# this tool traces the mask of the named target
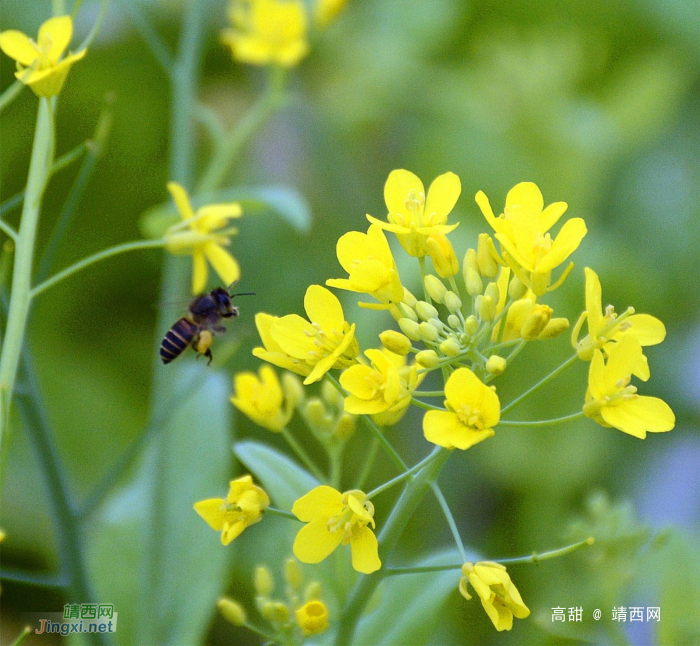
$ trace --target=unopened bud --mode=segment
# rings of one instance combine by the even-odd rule
[[[481,294],[483,290],[483,283],[481,277],[476,270],[469,268],[465,268],[464,275],[465,286],[468,294],[473,297]]]
[[[284,571],[284,576],[287,583],[293,590],[299,590],[303,584],[303,575],[298,561],[294,558],[290,558],[285,562]]]
[[[453,247],[446,235],[442,233],[432,232],[428,237],[425,244],[427,250],[432,260],[436,271],[441,278],[446,278],[455,275],[459,270],[459,264]]]
[[[274,589],[274,579],[269,569],[265,566],[257,566],[254,573],[254,587],[258,595],[265,597],[270,596]]]
[[[261,612],[262,616],[271,623],[280,624],[285,624],[289,621],[290,613],[288,608],[283,602],[268,602],[263,605]]]
[[[393,330],[386,330],[379,335],[380,340],[384,348],[393,353],[402,356],[406,356],[410,351],[412,347],[411,340],[405,335]]]
[[[465,254],[463,261],[463,270],[472,269],[478,273],[479,273],[479,268],[477,258],[477,253],[475,249],[469,248]]]
[[[551,307],[543,304],[536,304],[531,313],[525,321],[521,329],[521,337],[525,340],[529,341],[537,339],[540,333],[545,329],[551,318],[553,311]]]
[[[417,302],[416,298],[409,290],[404,287],[403,290],[403,297],[402,302],[406,304],[409,308],[414,308]]]
[[[434,326],[427,322],[424,322],[419,325],[422,339],[426,341],[433,342],[437,341],[439,337],[438,329]]]
[[[484,295],[491,297],[494,303],[498,303],[500,299],[500,293],[498,285],[494,282],[489,282],[484,292]]]
[[[498,272],[499,266],[491,250],[493,247],[493,242],[490,236],[485,233],[479,234],[477,250],[477,260],[479,272],[482,276],[489,278],[495,278]]]
[[[423,321],[427,321],[431,318],[437,318],[439,315],[438,310],[434,306],[430,304],[425,301],[418,301],[415,307],[416,312]]]
[[[452,314],[460,310],[462,306],[462,302],[458,295],[451,291],[447,291],[444,298],[444,304]]]
[[[333,384],[328,381],[324,380],[321,385],[321,394],[324,401],[331,407],[340,407],[344,398],[342,394],[335,388]]]
[[[447,288],[441,280],[432,274],[425,275],[424,283],[426,291],[431,298],[436,302],[442,304],[445,295],[447,291]]]
[[[512,300],[515,301],[523,298],[527,291],[527,287],[515,276],[510,280],[508,289],[509,295]]]
[[[470,315],[465,322],[465,332],[471,336],[474,336],[479,330],[480,325],[477,319],[474,315]]]
[[[420,328],[418,323],[408,318],[401,318],[398,322],[399,326],[403,332],[410,340],[415,341],[420,341],[422,337],[421,336]]]
[[[488,296],[483,296],[479,305],[478,310],[480,318],[484,321],[491,321],[495,318],[496,314],[496,304],[492,297]]]
[[[418,321],[418,317],[415,311],[410,307],[403,305],[400,310],[400,314],[399,318],[404,317],[409,319],[413,321]]]
[[[236,626],[244,626],[247,620],[245,611],[241,605],[237,602],[228,598],[222,597],[217,602],[217,606],[221,614],[227,621]]]
[[[431,350],[425,350],[420,352],[416,356],[416,363],[417,363],[425,368],[431,369],[437,367],[439,364],[439,357],[435,351]]]
[[[306,602],[320,599],[321,595],[321,586],[320,582],[316,581],[312,581],[305,588],[303,597]]]
[[[356,428],[356,417],[348,413],[344,413],[339,419],[336,425],[334,433],[339,440],[343,441],[348,439],[354,435]]]
[[[547,340],[555,338],[569,328],[569,320],[563,317],[558,317],[556,318],[552,318],[547,324],[542,332],[538,336],[538,340]]]
[[[486,369],[490,374],[495,375],[499,375],[503,373],[507,367],[507,363],[506,359],[497,355],[493,355],[489,357],[486,363]]]
[[[297,375],[287,372],[283,372],[281,379],[283,391],[287,400],[294,409],[305,400],[305,393],[304,388],[300,379]]]
[[[454,357],[461,353],[461,348],[460,344],[454,337],[450,337],[441,343],[439,347],[440,351],[445,355],[449,357]]]
[[[318,398],[309,398],[306,402],[302,412],[307,423],[312,429],[321,429],[324,425],[327,412],[324,403]]]
[[[459,318],[459,317],[454,314],[450,314],[448,317],[447,321],[449,326],[453,329],[459,329],[461,322]]]

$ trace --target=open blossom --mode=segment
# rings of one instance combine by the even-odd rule
[[[208,273],[207,262],[211,265],[224,283],[230,285],[240,278],[240,269],[238,263],[224,247],[230,245],[230,236],[236,233],[235,229],[223,230],[230,219],[241,217],[242,211],[239,203],[229,203],[209,205],[201,207],[195,212],[192,207],[187,193],[183,187],[175,182],[168,182],[167,187],[183,221],[167,230],[165,234],[167,250],[175,254],[192,255],[193,263],[193,276],[192,289],[195,294],[203,291],[207,282]]]
[[[262,519],[262,512],[270,505],[270,500],[265,490],[253,484],[251,475],[247,475],[230,482],[230,489],[226,499],[217,498],[205,500],[195,503],[194,508],[201,517],[216,531],[222,531],[221,540],[223,545],[227,545],[243,532],[247,527],[258,522]]]
[[[517,589],[511,580],[504,566],[494,562],[486,561],[475,563],[465,563],[462,567],[462,576],[459,586],[460,593],[469,601],[472,597],[468,591],[468,584],[472,585],[480,600],[485,611],[498,631],[511,630],[513,623],[513,617],[521,619],[528,617],[531,612],[524,603]]]
[[[51,17],[40,26],[36,42],[18,30],[6,30],[0,34],[0,49],[17,63],[16,78],[31,88],[36,95],[42,97],[51,97],[60,93],[68,73],[73,64],[83,58],[88,51],[85,49],[61,59],[72,38],[73,26],[71,16]]]
[[[447,234],[459,225],[446,225],[447,219],[461,193],[461,183],[456,174],[449,172],[439,176],[433,181],[426,195],[422,181],[415,174],[403,169],[391,171],[385,186],[384,192],[385,202],[388,210],[387,223],[367,215],[369,221],[378,225],[383,229],[395,233],[400,243],[409,255],[420,258],[431,253],[426,244],[431,233]]]
[[[276,65],[287,68],[295,66],[309,51],[307,39],[307,21],[304,3],[300,0],[231,0],[229,7],[229,17],[233,28],[224,30],[221,35],[223,42],[229,46],[235,59],[241,62],[257,65]]]
[[[624,336],[632,336],[643,346],[656,345],[664,340],[666,333],[665,326],[659,319],[647,314],[634,314],[634,309],[630,308],[618,317],[612,305],[608,305],[604,311],[602,307],[602,289],[598,275],[592,269],[585,267],[586,283],[586,309],[577,322],[572,333],[572,344],[581,360],[590,361],[596,349],[602,349],[606,354],[612,345]],[[632,373],[645,381],[649,378],[649,370],[646,358],[642,353],[639,363]],[[587,321],[588,335],[579,341],[579,335],[584,321]]]
[[[303,375],[302,366],[310,371],[306,373],[305,385],[318,381],[331,368],[346,368],[356,362],[356,358],[359,353],[359,347],[355,337],[355,324],[350,325],[344,318],[342,307],[337,297],[324,287],[317,285],[311,285],[305,294],[304,305],[309,321],[295,314],[278,318],[272,317],[259,320],[264,325],[270,324],[264,334],[270,338],[268,343],[262,333],[265,349],[256,348],[253,353],[264,360]]]
[[[573,218],[567,221],[553,240],[549,230],[568,209],[565,202],[554,203],[545,208],[541,190],[532,182],[522,182],[508,192],[504,212],[496,218],[485,194],[480,190],[475,198],[485,218],[493,228],[506,260],[520,280],[539,296],[561,284],[574,264],[569,265],[557,282],[552,285],[551,271],[564,262],[576,250],[587,231],[583,218]]]
[[[376,537],[372,529],[375,525],[374,518],[374,507],[363,492],[355,489],[342,494],[328,485],[320,485],[295,502],[292,511],[300,521],[307,523],[298,533],[293,546],[294,555],[303,563],[319,563],[332,553],[340,544],[350,545],[353,567],[356,571],[369,574],[381,568],[381,562],[378,556],[378,545]]]
[[[329,621],[328,610],[325,604],[319,600],[312,600],[307,602],[295,611],[295,616],[298,624],[305,636],[323,633],[329,626]]]
[[[253,355],[265,361],[294,373],[305,377],[309,375],[313,367],[304,361],[291,356],[285,353],[279,345],[273,338],[271,333],[272,325],[280,318],[260,311],[255,317],[255,321],[257,329],[264,347],[257,347],[253,349]]]
[[[346,233],[339,239],[336,247],[338,260],[341,265],[349,275],[347,279],[330,279],[325,282],[328,286],[355,292],[368,294],[378,300],[381,306],[361,302],[360,305],[372,309],[386,309],[401,302],[404,294],[395,261],[385,236],[380,226],[372,223],[366,234],[355,231]]]
[[[290,399],[285,403],[285,394],[275,371],[270,366],[262,365],[259,371],[259,376],[251,372],[237,373],[234,378],[234,393],[231,400],[234,405],[255,423],[274,432],[280,432],[287,426],[293,414],[293,407]]]
[[[636,387],[630,385],[631,376],[640,364],[642,353],[642,349],[638,339],[631,335],[624,334],[617,343],[611,344],[607,351],[608,359],[606,364],[601,350],[594,351],[589,370],[588,388],[583,409],[584,414],[603,426],[612,427],[644,440],[647,432],[663,432],[672,430],[675,425],[675,416],[669,405],[659,398],[638,395]]]
[[[424,435],[427,440],[435,444],[449,449],[456,448],[464,450],[494,435],[493,427],[497,425],[500,419],[500,402],[494,390],[482,383],[476,375],[468,368],[459,368],[452,373],[445,385],[446,411],[429,410],[423,418]]]

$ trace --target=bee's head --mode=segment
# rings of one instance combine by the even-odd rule
[[[238,310],[233,306],[229,292],[223,288],[218,288],[209,293],[215,302],[220,315],[225,318],[238,315]]]

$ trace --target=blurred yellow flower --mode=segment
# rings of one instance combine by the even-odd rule
[[[262,365],[259,371],[259,376],[252,372],[237,373],[234,377],[234,393],[230,400],[237,408],[254,422],[262,427],[275,432],[280,432],[287,426],[293,414],[293,409],[290,400],[283,406],[285,397],[281,384],[275,371],[267,365]]]
[[[494,435],[493,427],[497,425],[500,419],[500,402],[494,390],[482,383],[476,375],[468,368],[459,368],[452,373],[445,384],[445,391],[447,411],[428,411],[423,420],[423,429],[425,438],[432,443],[449,449],[456,448],[464,450]]]
[[[36,42],[18,30],[6,30],[0,34],[0,49],[17,63],[16,78],[31,88],[36,95],[42,97],[56,96],[61,90],[69,71],[73,64],[84,57],[87,52],[86,49],[61,59],[71,40],[73,31],[71,16],[52,17],[44,22],[39,29],[37,41]]]
[[[306,292],[304,305],[309,321],[295,314],[279,318],[271,317],[260,322],[266,325],[270,323],[269,329],[265,330],[265,336],[261,333],[266,349],[257,348],[254,355],[279,366],[303,375],[302,366],[309,369],[303,384],[307,385],[321,379],[326,372],[333,368],[346,368],[355,363],[359,350],[358,344],[355,338],[355,324],[350,325],[345,319],[340,301],[327,289],[318,285],[310,285]],[[270,337],[267,342],[264,336]]]
[[[496,233],[495,237],[500,242],[504,257],[520,280],[538,296],[554,289],[561,284],[573,266],[573,262],[568,266],[560,278],[552,285],[551,271],[560,265],[576,250],[587,231],[583,218],[572,218],[565,223],[556,237],[552,239],[549,229],[556,223],[567,209],[567,204],[563,202],[554,203],[545,208],[541,190],[532,182],[522,182],[508,192],[504,213],[496,218],[485,194],[480,190],[476,195],[476,201],[485,217]]]
[[[345,234],[339,239],[336,248],[338,261],[349,275],[347,279],[330,279],[325,282],[328,286],[355,292],[369,294],[381,303],[380,306],[361,302],[360,306],[372,309],[386,309],[401,302],[404,296],[404,292],[390,247],[380,226],[372,224],[366,233],[352,231]]]
[[[498,563],[486,561],[474,564],[466,562],[462,567],[462,576],[459,586],[460,593],[468,600],[472,598],[468,591],[468,584],[472,585],[480,600],[485,611],[498,631],[511,630],[513,623],[513,617],[521,619],[528,617],[531,612],[525,605],[517,589],[511,580],[504,566]]]
[[[224,247],[230,244],[230,236],[236,233],[236,229],[223,229],[230,219],[242,217],[242,210],[238,203],[228,203],[203,206],[194,212],[187,193],[181,185],[171,181],[167,187],[182,218],[183,222],[169,228],[165,233],[166,249],[175,254],[192,255],[193,263],[193,278],[192,289],[195,294],[202,292],[206,286],[208,274],[207,261],[210,263],[225,285],[229,286],[240,278],[240,269],[237,262]]]
[[[326,26],[335,19],[335,18],[344,8],[347,3],[347,0],[316,0],[314,15],[315,21],[318,26],[322,28]]]
[[[378,542],[371,528],[375,526],[374,517],[374,507],[362,491],[352,490],[342,494],[328,485],[320,485],[295,502],[291,510],[301,521],[307,523],[297,534],[293,548],[294,555],[303,563],[319,563],[332,553],[340,544],[350,544],[353,568],[358,572],[369,574],[381,568],[381,562],[378,556]]]
[[[322,633],[329,627],[328,609],[322,601],[316,600],[312,600],[299,607],[295,612],[297,622],[305,636]]]
[[[415,174],[403,169],[391,171],[385,185],[384,196],[388,212],[386,223],[367,214],[368,221],[379,225],[383,229],[395,233],[401,244],[409,255],[420,258],[430,253],[425,243],[431,233],[447,234],[459,225],[446,225],[447,218],[454,207],[461,192],[461,183],[456,174],[449,172],[439,176],[433,181],[426,195],[423,183]]]
[[[595,271],[585,267],[586,285],[585,291],[586,309],[577,322],[572,332],[572,344],[580,359],[590,361],[596,349],[601,349],[607,354],[611,346],[623,336],[632,336],[643,346],[656,345],[664,340],[666,334],[665,325],[658,319],[648,314],[634,314],[634,308],[628,308],[619,318],[611,304],[603,312],[602,305],[602,290],[599,278]],[[649,377],[649,370],[646,358],[642,353],[639,365],[635,366],[633,374],[646,381]],[[579,335],[584,321],[587,321],[588,335],[579,341]]]
[[[195,503],[194,508],[201,517],[216,531],[221,531],[221,543],[226,546],[242,533],[247,527],[260,521],[262,517],[262,512],[270,505],[270,499],[264,490],[253,484],[251,475],[247,475],[230,482],[230,489],[226,499],[215,498],[205,500]]]
[[[631,376],[640,364],[642,353],[642,349],[638,339],[628,334],[623,334],[618,342],[607,347],[608,359],[606,364],[601,350],[594,351],[589,370],[588,388],[583,409],[584,414],[603,426],[615,428],[644,440],[647,432],[664,432],[672,430],[675,425],[675,416],[671,408],[660,398],[638,395],[636,387],[630,386]]]
[[[304,4],[301,0],[231,0],[229,7],[229,17],[233,28],[223,30],[221,36],[224,43],[230,47],[234,58],[240,62],[258,65],[276,65],[287,68],[295,66],[308,52],[309,48],[307,40],[307,22]]]

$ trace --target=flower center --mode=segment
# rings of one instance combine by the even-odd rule
[[[480,410],[469,405],[470,404],[463,403],[454,411],[460,420],[462,422],[469,427],[478,430],[483,430],[485,426],[481,417],[481,412]]]

